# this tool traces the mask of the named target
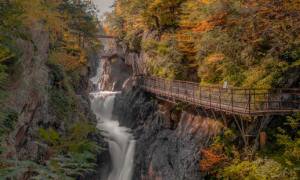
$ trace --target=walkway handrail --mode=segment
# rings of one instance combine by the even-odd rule
[[[141,76],[137,76],[137,85],[146,91],[156,95],[178,101],[182,101],[191,104],[214,110],[227,112],[227,113],[257,116],[267,114],[283,114],[295,112],[300,112],[300,88],[289,88],[267,89],[233,88],[225,88],[213,86],[200,86],[200,84],[192,82],[176,80],[170,80],[157,77]]]

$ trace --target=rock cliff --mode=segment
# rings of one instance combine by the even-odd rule
[[[102,79],[102,88],[111,90],[111,84],[122,84],[123,89],[119,86],[113,90],[123,90],[123,93],[117,96],[115,100],[115,106],[113,116],[120,121],[121,126],[125,126],[132,129],[136,142],[136,153],[134,161],[134,180],[154,180],[158,179],[167,180],[180,180],[187,179],[194,180],[204,178],[200,171],[199,164],[201,157],[200,151],[211,143],[212,138],[218,134],[222,130],[222,125],[219,121],[207,118],[200,115],[193,109],[178,109],[175,105],[157,101],[149,94],[145,93],[138,88],[134,87],[128,82],[133,76],[146,71],[145,64],[148,54],[129,52],[125,49],[124,57],[112,60],[103,60],[104,69]],[[129,66],[132,69],[122,69],[125,65]]]
[[[89,104],[88,93],[91,89],[89,78],[95,73],[99,58],[97,53],[92,50],[89,53],[88,63],[81,71],[79,75],[79,83],[67,90],[61,83],[68,78],[66,74],[57,67],[49,63],[50,46],[49,34],[41,24],[37,24],[28,30],[31,40],[18,39],[16,43],[21,55],[16,66],[12,83],[8,86],[9,95],[6,99],[4,109],[8,109],[16,115],[15,119],[16,125],[13,131],[9,133],[4,142],[5,152],[1,154],[1,158],[8,159],[15,159],[21,162],[30,161],[40,165],[46,165],[47,161],[59,150],[54,150],[49,142],[41,136],[41,129],[49,129],[54,130],[54,137],[52,137],[50,133],[43,135],[50,138],[56,138],[56,132],[60,138],[68,138],[71,126],[77,123],[84,122],[96,126],[96,119],[90,109]],[[27,172],[30,171],[31,165],[23,167],[20,164],[17,170],[24,173],[18,174],[18,179],[30,179],[33,175]],[[105,145],[98,134],[89,134],[91,140],[100,145]],[[69,102],[64,101],[67,96],[71,96],[69,92],[75,92],[72,95],[70,109],[63,109],[69,107]],[[61,139],[54,139],[55,142]],[[24,172],[21,168],[25,168]],[[41,170],[36,171],[41,172]]]
[[[176,110],[174,106],[169,104],[161,103],[153,99],[150,95],[143,92],[138,89],[133,89],[132,91],[122,94],[116,99],[115,110],[115,114],[122,124],[131,128],[137,141],[136,150],[134,179],[141,179],[150,180],[158,179],[167,180],[171,179],[178,180],[188,179],[193,180],[200,179],[203,177],[199,169],[200,150],[208,146],[211,142],[212,138],[218,134],[222,128],[222,124],[216,120],[206,118],[191,112]]]

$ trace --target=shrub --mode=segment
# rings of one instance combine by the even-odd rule
[[[221,176],[225,179],[237,180],[242,179],[264,180],[271,179],[279,179],[277,180],[286,179],[294,179],[298,178],[295,172],[283,167],[281,164],[271,159],[258,159],[256,160],[251,162],[249,161],[245,161],[237,162],[229,166],[224,169]]]
[[[199,163],[200,165],[200,170],[205,172],[210,171],[213,169],[218,168],[218,164],[219,165],[227,158],[222,154],[218,154],[211,149],[205,149],[201,151],[202,158]]]
[[[39,131],[39,135],[43,140],[44,141],[48,144],[52,146],[59,145],[61,143],[61,139],[59,134],[58,133],[58,132],[51,128],[46,130],[47,129],[40,128]]]

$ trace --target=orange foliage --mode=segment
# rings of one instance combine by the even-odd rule
[[[109,26],[108,24],[104,23],[102,27],[105,34],[110,34],[111,30],[112,31]]]
[[[214,27],[225,23],[225,18],[227,15],[227,13],[220,13],[216,15],[215,15],[207,20],[204,20],[200,22],[192,29],[194,33],[195,32],[206,32],[213,29]]]
[[[199,163],[200,167],[200,170],[204,172],[210,171],[211,170],[215,167],[219,165],[226,159],[225,155],[221,154],[218,154],[213,151],[214,150],[208,149],[203,149],[205,150],[201,150],[202,160],[201,159]]]
[[[225,57],[225,55],[221,53],[214,53],[210,55],[206,58],[206,60],[208,64],[212,64],[222,61]]]

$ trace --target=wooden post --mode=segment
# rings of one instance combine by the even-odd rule
[[[263,149],[265,147],[267,139],[267,135],[266,132],[262,132],[264,131],[260,132],[259,136],[260,140],[260,149]]]

